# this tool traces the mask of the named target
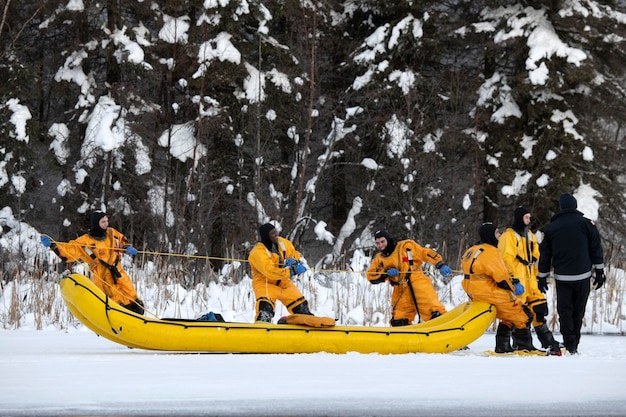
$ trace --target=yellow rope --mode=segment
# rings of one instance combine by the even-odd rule
[[[173,257],[178,257],[196,259],[219,260],[219,261],[236,262],[248,263],[248,259],[243,259],[202,255],[193,255],[168,252],[150,251],[138,250],[138,254]],[[318,273],[344,273],[367,274],[367,271],[357,271],[350,269],[309,269],[310,271]],[[61,243],[65,245],[86,246],[82,244],[65,242],[58,242],[50,238],[53,243]],[[626,291],[626,289],[607,287],[602,287],[612,291]],[[428,275],[432,275],[436,272],[422,270],[422,272]],[[102,248],[105,249],[115,250],[123,252],[123,248]],[[463,274],[463,270],[452,270],[452,273]],[[554,278],[548,278],[548,282],[554,282]],[[409,271],[400,271],[400,274],[408,272]],[[50,237],[50,236],[43,234],[41,235]]]

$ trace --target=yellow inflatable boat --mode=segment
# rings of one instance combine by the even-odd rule
[[[394,354],[422,352],[433,353],[445,353],[454,351],[467,345],[479,338],[495,319],[496,310],[491,304],[476,302],[465,302],[443,315],[430,321],[408,326],[392,327],[339,326],[316,328],[301,325],[258,323],[214,322],[179,319],[153,319],[127,310],[111,300],[85,276],[80,274],[72,274],[62,278],[60,284],[62,296],[72,314],[87,327],[99,335],[117,343],[133,348],[152,350],[190,352],[238,353],[305,353],[326,352],[339,354],[348,352]]]

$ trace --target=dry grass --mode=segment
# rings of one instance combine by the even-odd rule
[[[149,309],[157,315],[170,310],[172,306],[182,306],[174,311],[180,318],[208,310],[206,301],[209,297],[210,285],[217,285],[228,295],[228,299],[222,301],[224,310],[245,311],[252,309],[255,302],[250,290],[249,280],[242,280],[248,270],[245,264],[236,265],[224,275],[220,276],[209,263],[170,257],[151,256],[138,258],[124,267],[134,279],[139,294],[152,294]],[[33,323],[37,329],[52,327],[64,329],[78,324],[67,310],[59,292],[58,279],[64,274],[58,266],[36,262],[28,268],[21,267],[8,271],[3,269],[3,276],[11,278],[2,283],[0,297],[3,301],[0,311],[0,321],[4,329],[15,329],[26,323]],[[361,274],[347,271],[339,272],[322,272],[299,279],[297,284],[314,307],[331,302],[340,323],[355,325],[381,325],[389,322],[390,316],[389,306],[390,290],[389,285],[369,285]],[[601,291],[592,291],[586,317],[586,325],[594,332],[625,332],[624,325],[625,314],[622,308],[626,286],[626,274],[622,268],[607,268],[607,283]],[[444,304],[459,297],[454,287],[435,282],[437,289]],[[558,329],[555,296],[549,298],[551,311],[549,326]],[[362,322],[354,323],[354,312],[362,311]],[[184,304],[188,310],[182,310]]]

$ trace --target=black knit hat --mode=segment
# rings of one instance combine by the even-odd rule
[[[577,207],[577,201],[575,197],[568,193],[565,193],[560,195],[559,200],[560,209],[562,210],[571,209],[576,209]]]
[[[100,220],[107,215],[105,212],[97,210],[92,213],[90,217],[90,226],[89,235],[96,238],[101,238],[105,236],[106,230],[101,228],[99,224]]]
[[[389,233],[385,230],[377,230],[374,235],[375,239],[377,239],[383,237],[385,238],[387,242],[387,246],[380,252],[385,256],[387,256],[391,254],[394,250],[396,246],[396,242],[395,241]]]
[[[496,225],[490,222],[485,222],[487,223],[483,223],[479,229],[480,242],[482,243],[489,244],[493,246],[497,247],[498,243],[498,239],[494,236],[497,229]]]
[[[259,227],[258,231],[261,242],[269,249],[271,249],[273,243],[270,238],[270,232],[275,229],[275,226],[270,223],[265,223]]]

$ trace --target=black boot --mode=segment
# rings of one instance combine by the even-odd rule
[[[407,326],[411,324],[407,318],[404,318],[400,319],[392,319],[391,318],[390,323],[392,327]]]
[[[431,320],[442,315],[439,311],[433,311],[430,318]]]
[[[138,298],[136,300],[126,305],[123,305],[123,307],[140,315],[144,315],[144,304],[142,300]]]
[[[532,338],[530,328],[520,328],[522,329],[515,328],[513,331],[513,335],[516,341],[517,345],[516,350],[536,351],[537,349],[533,346],[532,342]]]
[[[512,328],[500,322],[497,328],[496,336],[496,340],[495,353],[504,353],[513,352],[514,350],[511,345],[510,341],[511,337]]]
[[[561,354],[560,343],[554,339],[552,332],[548,328],[547,324],[544,323],[535,327],[535,331],[540,342],[543,348],[548,349],[550,354],[559,355]]]
[[[310,311],[308,306],[308,302],[305,300],[304,302],[300,304],[293,308],[293,314],[297,314],[314,315]]]
[[[563,335],[564,343],[564,345],[567,351],[572,354],[576,354],[577,352],[578,343],[578,339],[576,335]]]
[[[259,311],[256,318],[256,322],[264,322],[271,323],[274,313],[273,306],[269,302],[265,301],[260,301],[258,306]]]

